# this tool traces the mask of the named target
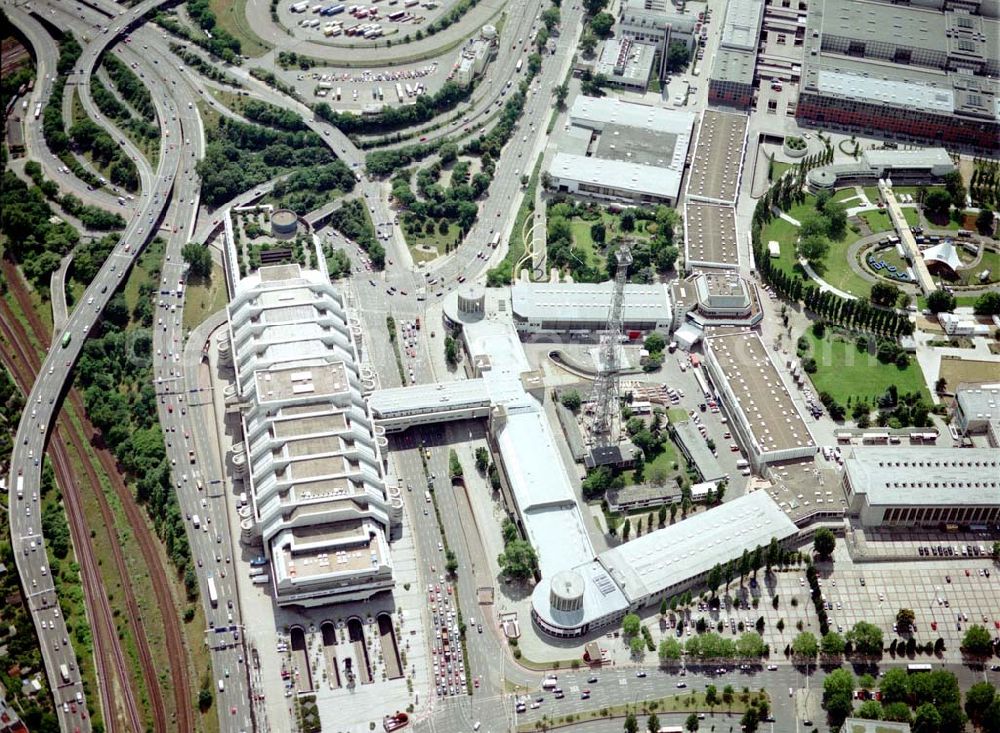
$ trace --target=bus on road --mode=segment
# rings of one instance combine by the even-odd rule
[[[215,584],[214,577],[209,576],[207,580],[208,589],[209,597],[212,607],[217,607],[218,603],[218,596]]]
[[[24,485],[24,481],[23,472],[19,469],[16,482],[17,498],[19,499],[23,499]]]
[[[908,664],[907,669],[908,673],[928,672],[932,670],[932,665],[928,663],[915,663],[911,664]]]
[[[66,331],[62,338],[62,348],[67,348],[71,341],[71,336],[72,336],[71,332]]]
[[[500,232],[495,232],[491,240],[490,244],[491,248],[497,249],[500,241]]]

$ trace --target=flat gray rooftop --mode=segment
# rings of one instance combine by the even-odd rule
[[[782,382],[762,340],[756,333],[740,332],[706,338],[705,344],[718,362],[736,398],[750,428],[763,453],[767,453],[813,445],[811,436],[789,393]]]
[[[729,206],[690,201],[685,205],[686,251],[686,260],[690,263],[713,264],[733,266],[739,265],[737,235],[734,209]]]
[[[755,491],[667,527],[660,529],[601,553],[598,559],[622,590],[631,604],[662,592],[740,556],[744,550],[752,551],[758,546],[767,547],[772,537],[782,541],[796,534],[797,527],[765,491]]]
[[[870,505],[967,505],[1000,504],[1000,448],[964,448],[960,449],[917,446],[860,446],[849,449],[844,457],[844,467],[851,491],[857,494],[866,494]]]
[[[652,129],[631,127],[611,123],[607,123],[599,137],[596,153],[599,158],[663,167],[671,165],[678,138],[676,134]]]
[[[692,161],[687,191],[688,198],[698,198],[729,203],[735,203],[743,155],[748,121],[747,115],[710,110],[704,110]]]

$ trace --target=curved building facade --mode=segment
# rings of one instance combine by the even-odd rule
[[[390,527],[399,516],[391,510],[384,479],[385,463],[363,392],[356,350],[342,296],[319,272],[301,270],[296,264],[265,267],[238,283],[229,311],[230,338],[245,441],[251,519],[272,562],[275,594],[280,605],[314,606],[334,602],[363,600],[393,587],[393,570],[389,550]]]

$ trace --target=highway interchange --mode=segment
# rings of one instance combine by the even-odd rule
[[[154,323],[153,354],[159,413],[182,512],[202,517],[200,532],[188,522],[191,551],[198,564],[205,614],[211,626],[228,630],[208,633],[221,731],[268,730],[251,712],[245,634],[233,635],[243,624],[236,580],[241,549],[230,531],[234,498],[220,452],[211,393],[205,392],[205,368],[199,357],[203,343],[190,341],[182,326],[185,274],[180,251],[186,241],[207,241],[220,215],[199,211],[199,184],[194,168],[206,145],[197,102],[212,102],[211,85],[179,62],[159,29],[141,26],[140,18],[163,0],[148,0],[128,10],[105,0],[73,8],[55,0],[33,0],[30,10],[74,31],[84,50],[66,89],[78,88],[85,111],[120,140],[140,171],[141,192],[125,211],[105,189],[93,191],[77,179],[60,173],[58,161],[47,152],[40,125],[25,126],[29,156],[41,163],[46,176],[86,202],[125,214],[129,222],[113,252],[70,315],[64,332],[72,335],[65,348],[57,341],[45,360],[18,429],[13,462],[12,495],[18,470],[23,473],[25,500],[12,499],[11,527],[19,571],[28,595],[62,729],[89,731],[89,721],[63,710],[62,703],[83,694],[77,675],[63,685],[59,665],[77,666],[62,618],[53,615],[54,592],[51,579],[29,546],[40,539],[40,519],[25,512],[40,483],[40,459],[84,340],[147,241],[159,233],[166,242]],[[410,257],[388,200],[388,184],[363,175],[356,191],[367,203],[379,232],[386,232],[387,269],[377,277],[362,269],[346,285],[354,308],[364,318],[368,353],[383,387],[401,384],[384,324],[387,314],[399,322],[432,312],[461,276],[476,281],[506,253],[486,246],[495,231],[508,235],[520,202],[521,175],[530,172],[546,143],[554,89],[566,77],[579,32],[581,9],[564,5],[555,54],[545,56],[541,72],[532,84],[515,134],[503,150],[489,194],[480,204],[480,215],[461,248],[424,268],[410,267]],[[589,683],[590,671],[566,671],[559,676],[568,699],[557,702],[548,697],[538,709],[518,717],[507,683],[537,691],[542,676],[514,664],[493,623],[484,632],[467,634],[470,673],[481,678],[474,695],[437,700],[433,715],[417,724],[417,729],[450,733],[483,722],[483,730],[501,730],[552,712],[577,713],[607,705],[671,694],[681,680],[694,691],[708,684],[771,688],[777,717],[799,725],[789,698],[779,690],[820,684],[821,673],[811,678],[787,664],[759,679],[733,670],[720,677],[667,675],[657,670],[640,679],[629,668],[601,672],[597,683]],[[108,48],[139,70],[153,97],[164,135],[156,171],[94,105],[87,87],[98,59]],[[531,38],[542,4],[537,0],[511,2],[498,56],[463,112],[472,125],[493,121],[524,46],[512,40]],[[466,620],[481,616],[475,589],[492,581],[481,541],[465,530],[474,521],[460,491],[436,491],[447,540],[459,559],[458,597]],[[309,128],[320,134],[340,160],[363,173],[364,153],[336,128],[315,118],[305,106],[283,97],[239,69],[234,69],[254,97],[300,111]],[[5,5],[5,11],[33,46],[39,78],[31,103],[44,102],[51,91],[58,48],[24,3]],[[442,489],[448,472],[448,444],[480,439],[482,427],[460,424],[427,432],[428,468]],[[393,462],[415,487],[408,499],[412,515],[422,511],[423,465],[415,435],[392,438]],[[411,521],[421,571],[420,584],[436,581],[444,562],[435,523]],[[431,326],[421,331],[417,358],[408,360],[417,383],[439,379],[431,350],[441,350],[441,337],[430,337]],[[207,580],[211,574],[219,591],[218,608],[208,602]],[[429,139],[456,134],[457,123],[426,133]],[[253,201],[267,186],[258,186],[239,200]],[[225,679],[224,693],[216,690],[215,679]],[[580,700],[582,689],[591,689],[591,700]]]
[[[204,604],[211,624],[229,624],[228,601],[233,600],[232,625],[241,624],[234,579],[214,557],[233,557],[233,542],[225,520],[226,485],[209,478],[198,457],[216,441],[204,432],[207,420],[189,421],[180,396],[197,377],[193,366],[184,374],[181,366],[184,269],[179,251],[196,227],[198,184],[194,167],[205,143],[195,101],[209,98],[204,85],[171,57],[162,34],[138,22],[157,2],[150,0],[126,11],[110,3],[84,3],[73,10],[66,4],[41,2],[6,6],[6,11],[31,45],[36,56],[39,80],[30,103],[46,104],[54,80],[58,46],[32,13],[74,31],[84,50],[67,83],[67,99],[74,86],[88,115],[107,129],[136,163],[142,189],[128,209],[119,206],[115,196],[102,189],[93,190],[75,177],[62,174],[60,162],[47,152],[40,125],[27,125],[26,140],[31,157],[41,163],[44,175],[87,203],[122,212],[129,222],[114,250],[69,317],[63,333],[71,334],[67,345],[54,347],[46,358],[18,430],[12,465],[20,469],[26,498],[37,493],[40,480],[40,459],[63,393],[87,333],[128,272],[146,242],[159,233],[166,241],[161,288],[155,319],[154,346],[160,417],[168,440],[168,457],[177,466],[174,477],[182,510],[215,518],[213,532],[191,532],[192,555],[211,567],[221,597],[218,610]],[[151,93],[164,133],[158,167],[154,172],[128,138],[100,113],[89,94],[88,82],[100,57],[110,47],[139,72]],[[82,699],[73,647],[59,642],[68,636],[62,620],[53,614],[54,592],[50,576],[32,553],[17,552],[18,570],[27,588],[48,674],[64,730],[89,730],[89,720],[63,709],[62,702]],[[520,170],[533,164],[536,139],[550,113],[549,92],[565,73],[564,63],[549,63],[530,95],[521,125],[530,127],[531,135],[516,136],[505,150],[494,186],[469,241],[481,242],[506,223],[519,186]],[[217,677],[233,673],[218,704],[223,730],[247,730],[252,725],[241,702],[250,698],[245,674],[236,673],[245,655],[240,643],[217,644],[213,662]],[[365,279],[354,286],[362,311],[419,312],[415,296],[386,303],[384,287],[370,289]],[[356,170],[363,169],[364,155],[337,129],[306,116],[310,126],[328,140],[335,153]],[[396,216],[389,208],[384,183],[363,178],[359,190],[371,206],[373,222],[388,225]],[[17,551],[41,539],[40,530],[24,503],[10,517]],[[479,263],[475,245],[462,248],[437,275],[445,283]],[[469,116],[488,115],[502,96],[503,84],[491,81],[469,104]],[[415,294],[422,277],[400,267],[390,267],[384,281]],[[539,3],[520,2],[516,29],[526,37],[539,9]],[[500,54],[492,69],[493,80],[511,76],[520,51]],[[401,262],[408,258],[398,228],[385,226],[392,233],[387,250]],[[253,92],[269,102],[288,104],[272,91],[247,78]],[[569,58],[573,36],[567,33],[556,57],[561,62]],[[73,670],[70,684],[63,684],[58,670],[63,663]],[[189,445],[196,451],[196,466],[188,462]],[[198,478],[204,479],[204,496],[195,489]],[[200,235],[212,231],[213,225],[201,224]],[[120,42],[131,33],[131,44]]]

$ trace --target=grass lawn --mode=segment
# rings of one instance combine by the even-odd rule
[[[848,260],[847,250],[849,246],[859,239],[859,235],[848,229],[845,238],[838,242],[831,243],[830,249],[823,261],[819,266],[818,271],[822,278],[832,286],[856,296],[869,296],[872,283],[860,276],[852,269]]]
[[[140,285],[149,280],[149,271],[160,264],[164,253],[164,242],[153,239],[149,244],[131,271],[124,290],[125,298],[130,312],[134,309],[139,297]]]
[[[687,411],[681,408],[669,408],[667,411],[667,417],[669,422],[675,424],[689,419],[690,417]]]
[[[780,255],[774,262],[784,271],[793,275],[802,274],[795,257],[795,244],[798,234],[798,227],[781,218],[775,218],[761,230],[761,240],[765,245],[772,240],[780,243]]]
[[[971,285],[980,285],[979,274],[989,269],[990,274],[985,282],[987,284],[997,282],[1000,278],[1000,253],[992,250],[985,250],[979,264],[975,268],[961,271],[961,281],[966,284]]]
[[[848,187],[836,191],[831,200],[837,202],[842,202],[849,201],[852,199],[856,199],[858,195],[854,187]]]
[[[219,27],[227,31],[240,41],[242,54],[251,57],[258,57],[270,50],[272,46],[259,37],[250,27],[246,17],[247,0],[210,0],[209,5],[217,20]]]
[[[792,168],[797,164],[778,161],[774,161],[771,170],[772,176],[771,180],[773,181],[777,180],[788,170]]]
[[[185,298],[183,317],[183,326],[185,331],[189,331],[204,321],[208,316],[225,307],[227,300],[224,272],[219,265],[213,264],[212,275],[209,280],[189,275]]]
[[[709,705],[705,700],[705,692],[692,692],[690,693],[597,708],[563,716],[548,714],[548,728],[558,728],[565,725],[569,729],[573,729],[574,724],[603,719],[622,718],[632,711],[638,716],[644,716],[654,711],[659,715],[674,713],[704,712],[712,715],[719,714],[744,714],[749,702],[757,699],[762,693],[750,691],[747,702],[743,702],[742,693],[735,694],[732,703],[726,704]],[[518,733],[532,733],[539,730],[535,722],[526,722],[518,725],[517,729]],[[708,727],[703,720],[703,730]],[[725,727],[719,724],[719,729]]]
[[[832,286],[857,296],[866,296],[870,294],[871,284],[852,270],[846,258],[846,249],[858,239],[859,235],[848,229],[843,240],[831,243],[829,251],[823,261],[817,264],[815,268],[822,278]],[[774,240],[780,243],[780,254],[776,262],[780,269],[790,274],[805,277],[795,257],[795,244],[798,234],[798,227],[780,218],[775,218],[761,231],[761,241],[765,243]],[[805,203],[794,207],[788,212],[790,216],[799,220],[814,210],[815,197],[810,196]]]
[[[668,480],[672,482],[674,474],[683,469],[683,462],[676,472],[672,465],[679,460],[676,446],[669,439],[664,442],[662,451],[651,461],[644,464],[643,472],[643,476],[647,478],[643,483],[648,482],[648,478],[654,468],[662,468],[667,472]],[[634,472],[632,470],[623,472],[626,484],[629,485],[635,483]],[[645,509],[636,513],[643,516],[649,512]]]
[[[436,221],[433,231],[430,235],[421,230],[419,233],[413,232],[404,232],[406,240],[411,249],[417,245],[421,245],[436,248],[438,255],[445,253],[446,244],[454,244],[460,232],[459,226],[455,222],[450,222],[446,234],[440,234]],[[414,250],[413,255],[422,254],[418,251]],[[425,254],[426,257],[434,258]]]
[[[894,186],[893,190],[898,197],[901,194],[908,194],[913,195],[916,200],[919,188],[912,186]],[[877,186],[865,186],[863,188],[870,201],[874,204],[881,200],[880,194]],[[929,192],[936,189],[934,187],[928,187],[927,190]]]
[[[886,210],[869,211],[858,214],[859,218],[863,218],[867,223],[873,233],[890,232],[894,230],[891,220]],[[905,206],[902,209],[905,219],[911,227],[919,225],[920,221],[919,213],[915,207]]]
[[[900,394],[919,391],[929,403],[930,396],[925,384],[922,372],[916,361],[912,359],[907,367],[901,370],[893,364],[882,364],[873,355],[858,352],[854,342],[850,342],[841,337],[828,335],[822,340],[816,339],[810,328],[805,334],[810,344],[810,355],[817,360],[818,370],[809,376],[818,392],[827,392],[843,405],[847,404],[848,397],[863,398],[871,402],[884,393],[889,384],[895,384]]]

